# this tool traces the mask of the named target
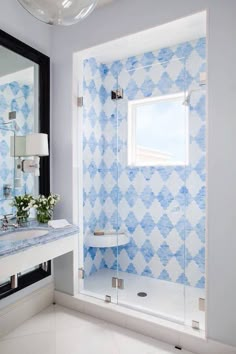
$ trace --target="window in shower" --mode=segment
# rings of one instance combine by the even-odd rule
[[[129,101],[128,114],[128,166],[168,166],[176,165],[183,166],[188,165],[188,119],[187,108],[183,103],[185,99],[185,95],[182,91],[181,93],[146,98],[137,100]]]

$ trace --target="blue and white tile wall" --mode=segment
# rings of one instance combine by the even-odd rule
[[[85,100],[84,117],[84,231],[85,235],[97,229],[115,229],[124,230],[132,239],[127,246],[119,247],[117,260],[117,250],[113,248],[106,249],[84,248],[86,276],[100,269],[118,267],[123,271],[203,288],[205,284],[205,220],[206,174],[205,158],[206,154],[205,131],[206,126],[205,107],[205,89],[199,89],[200,72],[206,72],[205,45],[205,37],[200,39],[123,60],[107,64],[98,64],[94,58],[84,61],[84,96]],[[185,167],[148,167],[132,168],[127,166],[127,102],[130,100],[192,90],[196,89],[191,96],[189,111],[189,165]],[[118,87],[124,88],[124,99],[116,103],[109,98],[111,90]]]
[[[1,188],[0,193],[0,215],[6,214],[13,211],[10,205],[9,200],[5,200],[3,193],[3,185],[6,184],[14,185],[14,160],[10,155],[10,137],[14,135],[14,129],[17,135],[25,135],[34,131],[34,107],[33,103],[34,99],[33,86],[33,75],[31,83],[27,80],[26,82],[21,79],[18,80],[18,73],[14,73],[15,80],[7,82],[7,77],[0,78],[0,184]],[[34,177],[30,174],[22,174],[22,187],[16,190],[16,194],[33,193],[34,187]],[[8,115],[10,111],[16,111],[17,118],[16,121],[17,130],[15,130],[15,122],[5,125],[9,120]],[[22,77],[22,71],[19,76]],[[10,78],[12,79],[12,74]]]

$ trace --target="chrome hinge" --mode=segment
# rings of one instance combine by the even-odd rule
[[[205,312],[205,299],[203,298],[199,298],[199,311]]]
[[[117,288],[123,290],[124,288],[124,279],[119,279],[115,277],[112,277],[112,286],[113,288]]]
[[[112,100],[116,100],[123,99],[123,89],[120,88],[116,90],[112,90],[111,93],[111,98]]]
[[[105,302],[107,303],[111,303],[111,296],[109,295],[105,295]]]
[[[16,275],[12,275],[10,279],[11,279],[11,289],[16,289],[18,286],[18,274],[14,274]]]
[[[84,279],[85,277],[85,272],[83,268],[79,268],[79,277],[80,279]]]
[[[198,330],[200,329],[200,325],[198,321],[192,320],[192,328]]]
[[[16,111],[12,111],[10,112],[9,112],[8,116],[9,120],[13,120],[16,119]]]
[[[43,271],[48,272],[48,264],[49,266],[48,262],[43,262],[40,266],[42,270],[45,270]]]
[[[83,102],[84,104],[83,100],[83,96],[79,96],[81,97],[77,97],[77,106],[79,107],[83,107]]]

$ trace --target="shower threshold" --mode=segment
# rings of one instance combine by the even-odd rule
[[[199,298],[204,298],[205,289],[200,289],[171,282],[132,274],[124,272],[119,272],[119,278],[124,279],[125,289],[123,290],[112,288],[111,281],[112,277],[117,276],[117,271],[109,269],[102,269],[91,275],[84,280],[84,285],[80,292],[85,295],[91,296],[103,300],[105,299],[105,295],[111,296],[112,303],[163,319],[183,325],[191,326],[193,320],[199,322],[201,330],[205,330],[205,314],[198,309]],[[136,295],[142,291],[148,295],[143,297]]]

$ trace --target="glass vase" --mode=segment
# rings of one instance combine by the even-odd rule
[[[45,223],[43,224],[48,223],[52,218],[52,210],[37,210],[37,221],[40,223]]]
[[[19,225],[23,225],[27,223],[28,221],[28,220],[30,213],[28,209],[28,211],[18,210],[17,209],[16,218]]]

